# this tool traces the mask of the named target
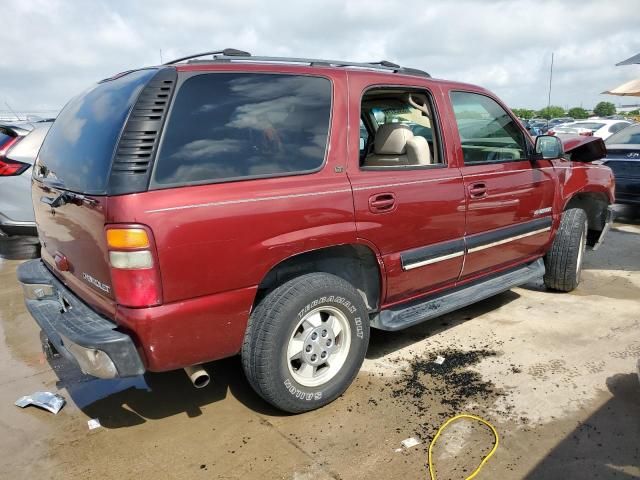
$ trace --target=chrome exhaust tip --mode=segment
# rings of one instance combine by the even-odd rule
[[[196,365],[192,366],[186,367],[183,369],[191,381],[194,387],[199,389],[207,386],[210,382],[210,377],[206,370],[200,365]]]

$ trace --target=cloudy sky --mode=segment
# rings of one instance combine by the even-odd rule
[[[587,0],[483,0],[443,1],[324,0],[266,1],[251,0],[179,1],[131,0],[123,1],[3,0],[0,33],[0,111],[7,109],[5,102],[17,111],[58,110],[72,96],[97,81],[120,71],[159,63],[161,50],[164,61],[186,54],[229,47],[244,49],[256,55],[282,55],[368,61],[384,59],[430,71],[433,76],[475,83],[491,89],[513,107],[539,108],[546,105],[551,52],[555,52],[552,103],[568,107],[576,106],[593,107],[599,100],[632,103],[634,99],[602,95],[598,93],[640,76],[640,65],[614,67],[616,63],[640,52],[640,2],[636,0],[597,1]]]

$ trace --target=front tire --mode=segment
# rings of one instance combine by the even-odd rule
[[[346,390],[357,374],[366,354],[369,338],[368,314],[362,298],[352,285],[337,276],[325,273],[312,273],[295,278],[274,289],[256,307],[250,318],[242,350],[242,362],[247,379],[256,392],[269,403],[284,411],[296,413],[312,410],[330,403]]]
[[[567,292],[574,290],[580,282],[583,261],[586,248],[586,242],[588,230],[588,219],[585,211],[579,208],[567,209],[563,214],[559,229],[549,251],[544,258],[545,268],[544,282],[547,288],[558,291]]]

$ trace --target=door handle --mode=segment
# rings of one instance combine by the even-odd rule
[[[469,193],[472,198],[481,198],[486,196],[487,194],[487,188],[486,183],[482,182],[478,182],[480,183],[475,183],[470,185],[468,188]]]
[[[396,200],[394,193],[385,193],[383,194],[377,194],[370,197],[368,202],[369,206],[369,210],[374,213],[382,213],[391,211],[394,209]]]

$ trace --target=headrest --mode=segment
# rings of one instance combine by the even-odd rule
[[[404,155],[406,151],[406,142],[415,135],[407,125],[399,123],[385,123],[380,126],[376,132],[374,144],[374,153],[380,155]]]

